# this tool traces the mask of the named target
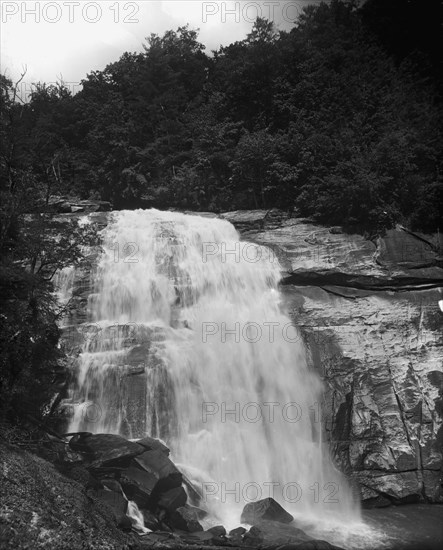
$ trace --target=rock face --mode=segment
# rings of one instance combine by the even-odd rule
[[[145,448],[142,446],[127,440],[117,435],[111,434],[96,434],[82,433],[73,436],[70,442],[70,447],[74,450],[84,453],[92,459],[90,466],[97,468],[98,467],[105,466],[115,461],[123,461],[126,459],[131,459],[145,452]]]
[[[282,212],[274,211],[231,212],[221,215],[237,227],[243,239],[270,247],[284,270],[282,284],[287,312],[300,329],[300,336],[306,344],[308,361],[324,381],[324,399],[319,409],[334,455],[342,470],[354,477],[360,486],[362,499],[370,506],[421,500],[442,503],[443,391],[443,312],[438,303],[442,300],[443,274],[442,238],[437,235],[414,234],[401,227],[388,231],[385,236],[374,239],[344,232],[341,228],[315,225],[305,220],[290,218]]]
[[[307,360],[324,381],[324,396],[321,404],[316,405],[335,458],[341,469],[356,480],[362,498],[367,504],[380,506],[423,499],[432,502],[443,502],[442,478],[443,416],[443,313],[439,306],[443,284],[442,242],[437,235],[412,234],[400,226],[378,238],[345,232],[342,228],[316,225],[306,220],[289,217],[280,210],[231,212],[220,215],[236,226],[242,239],[267,246],[273,251],[268,261],[279,261],[283,271],[282,288],[287,312],[299,329],[307,350]],[[128,331],[127,342],[131,352],[118,367],[123,391],[128,400],[122,405],[127,418],[134,424],[134,404],[142,408],[144,395],[139,395],[140,388],[154,386],[156,378],[167,375],[155,352],[163,337],[161,331],[144,334],[136,333],[137,344],[134,348],[134,329],[124,325],[119,331]],[[90,286],[90,270],[76,271],[72,287],[72,312],[63,329],[64,341],[74,362],[87,336],[101,328],[86,323],[88,298],[93,291]],[[155,426],[141,425],[127,437],[142,437],[147,433],[161,438],[174,423],[166,395],[160,402]],[[111,214],[97,212],[88,215],[92,222],[103,228]],[[156,450],[147,441],[138,443],[149,450]],[[98,253],[91,250],[91,271]],[[77,214],[66,214],[67,220]],[[67,416],[73,413],[67,408]]]

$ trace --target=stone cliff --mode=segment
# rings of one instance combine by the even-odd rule
[[[323,379],[325,391],[321,408],[325,432],[340,468],[356,480],[363,500],[369,505],[383,506],[388,504],[418,501],[443,502],[442,473],[443,417],[443,312],[438,302],[443,299],[443,265],[441,237],[410,233],[401,227],[388,231],[383,237],[371,238],[346,232],[341,227],[323,227],[274,210],[230,212],[220,215],[235,225],[243,239],[271,247],[284,270],[281,286],[287,312],[299,329],[307,348],[308,361]],[[75,272],[72,299],[75,307],[63,331],[74,361],[85,339],[78,327],[87,321],[87,301],[91,292],[89,270]],[[135,388],[146,387],[146,373],[135,371],[138,358],[121,382]],[[92,213],[89,218],[101,227],[106,224],[108,213]],[[90,253],[93,266],[98,251]],[[69,406],[65,400],[65,409],[69,415]]]
[[[442,503],[443,391],[443,301],[443,264],[441,236],[414,234],[401,227],[389,231],[383,236],[371,240],[360,235],[347,233],[340,228],[315,225],[305,220],[290,218],[278,211],[238,211],[221,215],[236,226],[243,239],[271,247],[284,269],[282,287],[288,313],[300,330],[308,351],[308,360],[324,380],[325,389],[322,411],[326,433],[339,466],[358,481],[363,499],[370,506],[421,500]]]

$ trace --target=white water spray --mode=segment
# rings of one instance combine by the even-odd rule
[[[90,322],[81,328],[87,337],[79,361],[79,372],[74,398],[78,405],[69,430],[120,433],[128,437],[140,437],[146,434],[164,439],[171,449],[173,458],[197,484],[207,508],[227,526],[237,526],[242,508],[246,502],[272,496],[291,512],[308,518],[350,522],[359,518],[359,510],[344,479],[331,463],[326,447],[322,442],[319,409],[322,387],[317,377],[307,369],[304,347],[299,334],[283,311],[279,292],[280,266],[268,249],[240,241],[235,228],[225,220],[151,210],[116,212],[103,232],[103,251],[94,280],[94,292],[89,301]]]

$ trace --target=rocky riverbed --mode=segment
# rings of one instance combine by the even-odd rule
[[[217,549],[226,548],[273,550],[340,550],[341,546],[333,545],[315,536],[316,526],[300,522],[270,498],[246,505],[237,528],[227,531],[224,526],[207,521],[204,502],[199,502],[199,494],[168,457],[169,451],[160,441],[148,438],[136,442],[108,434],[95,435],[82,433],[61,439],[44,437],[38,446],[39,454],[50,455],[50,461],[17,445],[0,442],[1,480],[2,489],[0,505],[0,542],[2,548],[18,550],[41,548],[49,549],[134,550],[153,548],[172,550],[179,548]],[[327,536],[346,540],[346,549],[403,550],[438,550],[443,542],[443,533],[440,520],[443,506],[419,504],[394,507],[388,510],[372,509],[365,512],[360,532],[346,535],[333,530]],[[146,527],[142,529],[133,504],[138,503],[136,510],[143,518]],[[129,494],[134,501],[128,501]]]
[[[221,524],[209,527],[205,519],[207,514],[198,492],[168,457],[170,450],[159,441],[148,437],[138,441],[129,441],[117,435],[80,433],[66,438],[46,440],[46,453],[50,450],[54,464],[28,451],[4,443],[0,444],[2,496],[0,508],[0,540],[4,549],[44,548],[49,549],[133,550],[151,547],[170,549],[182,548],[186,546],[202,548],[255,548],[289,550],[305,548],[311,550],[341,550],[337,547],[308,535],[294,523],[294,518],[271,498],[246,505],[238,527],[228,532]]]

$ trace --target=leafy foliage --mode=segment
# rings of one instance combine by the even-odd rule
[[[113,201],[114,208],[172,207],[208,210],[284,207],[323,222],[363,226],[381,230],[398,222],[431,232],[441,226],[442,160],[440,75],[431,42],[414,35],[413,14],[419,11],[421,27],[433,11],[416,9],[416,0],[409,2],[406,11],[398,0],[369,0],[360,9],[353,1],[332,0],[329,4],[309,5],[291,32],[277,32],[271,22],[258,18],[248,37],[207,55],[195,31],[185,27],[147,38],[143,53],[127,53],[103,70],[90,73],[83,82],[83,90],[73,97],[63,86],[38,85],[27,107],[18,106],[2,91],[9,118],[2,119],[2,129],[10,145],[2,156],[1,169],[13,185],[28,186],[31,179],[44,188],[46,199],[55,192]],[[408,45],[405,36],[413,37],[414,47]]]
[[[3,79],[1,85],[2,117],[1,121],[2,145],[0,169],[2,173],[0,218],[0,413],[2,418],[15,422],[29,414],[38,419],[44,415],[54,394],[54,386],[64,374],[64,357],[58,345],[59,335],[57,320],[61,312],[54,295],[53,280],[56,271],[66,266],[80,264],[83,259],[83,246],[95,244],[95,229],[90,226],[81,227],[75,222],[59,223],[48,215],[39,212],[48,199],[51,190],[62,184],[58,175],[65,169],[60,151],[67,146],[57,130],[56,115],[47,105],[65,105],[64,101],[71,97],[61,88],[38,87],[30,105],[15,103],[16,89],[10,81]],[[57,161],[63,168],[52,170]],[[37,118],[34,105],[38,105],[39,113]]]

